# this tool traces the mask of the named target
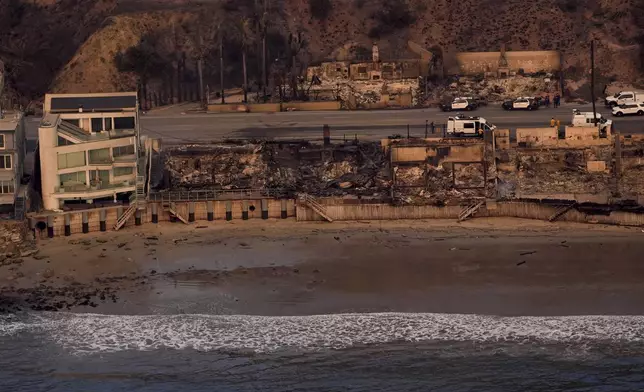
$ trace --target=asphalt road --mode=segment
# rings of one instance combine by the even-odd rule
[[[327,124],[331,127],[331,138],[354,138],[376,140],[395,134],[406,135],[408,124],[411,136],[424,137],[426,122],[446,123],[447,117],[456,113],[445,113],[437,109],[385,110],[373,111],[338,111],[263,113],[199,114],[184,113],[180,107],[154,111],[141,117],[142,134],[164,139],[165,143],[200,142],[230,138],[322,139],[322,125]],[[552,117],[558,118],[563,126],[571,121],[573,107],[585,111],[592,111],[591,105],[566,105],[558,109],[544,108],[537,111],[505,111],[496,105],[481,108],[468,114],[484,117],[499,128],[546,127]],[[624,134],[644,133],[644,117],[627,117],[615,118],[610,115],[610,110],[602,106],[597,106],[598,112],[613,120],[615,128]],[[37,129],[40,118],[29,117],[27,121],[27,136],[34,144],[37,137]]]
[[[185,114],[168,111],[151,112],[141,117],[142,133],[155,137],[160,137],[169,142],[195,142],[228,138],[287,138],[320,139],[322,135],[322,126],[326,124],[330,125],[332,138],[353,138],[356,134],[359,139],[380,139],[395,134],[406,135],[408,124],[411,136],[424,136],[426,122],[444,123],[448,116],[456,113],[444,113],[437,109],[413,109],[409,110],[294,112],[275,113]],[[558,118],[563,126],[570,123],[573,109],[577,108],[583,111],[592,111],[592,105],[566,105],[557,109],[545,108],[535,111],[505,111],[496,106],[483,107],[467,114],[484,117],[499,128],[546,127],[552,117]],[[615,128],[625,134],[644,133],[644,117],[630,117],[615,118],[610,115],[610,110],[602,106],[597,106],[598,112],[613,120]]]

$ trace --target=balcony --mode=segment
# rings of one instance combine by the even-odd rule
[[[115,166],[132,166],[132,164],[137,163],[137,156],[133,154],[132,155],[128,155],[118,156],[113,158],[113,162]]]
[[[73,139],[75,143],[92,142],[108,140],[128,137],[132,137],[136,135],[136,131],[132,129],[122,130],[116,130],[104,131],[93,133],[88,132],[77,126],[66,121],[62,120],[58,124],[58,132],[59,132]]]
[[[98,183],[90,185],[79,183],[73,183],[65,184],[55,189],[56,194],[66,195],[76,194],[81,196],[69,196],[72,197],[79,197],[98,196],[94,194],[111,194],[115,191],[122,192],[134,191],[136,182],[134,179],[113,183]]]
[[[114,161],[111,157],[101,158],[92,158],[90,157],[88,166],[109,166],[111,167]]]

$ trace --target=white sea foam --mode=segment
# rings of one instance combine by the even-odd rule
[[[265,352],[287,349],[311,350],[322,349],[339,349],[357,345],[396,342],[449,341],[497,342],[513,342],[536,341],[546,343],[569,342],[644,342],[644,316],[585,316],[563,317],[504,317],[446,314],[417,314],[395,313],[349,314],[285,317],[198,315],[150,316],[132,316],[58,313],[39,316],[33,327],[43,330],[54,341],[75,353],[110,352],[128,350],[150,350],[162,348],[204,350],[246,350]]]

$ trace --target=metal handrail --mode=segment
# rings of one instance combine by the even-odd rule
[[[250,188],[243,189],[217,190],[210,189],[206,190],[190,190],[182,191],[154,192],[149,194],[147,199],[151,202],[189,201],[202,201],[228,199],[251,199],[259,197],[276,197],[285,194],[285,189],[267,188],[254,189]]]

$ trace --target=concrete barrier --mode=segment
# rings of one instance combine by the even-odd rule
[[[518,128],[516,131],[516,135],[517,141],[521,147],[553,146],[557,145],[558,139],[558,133],[557,128],[551,127],[545,127],[541,128]]]
[[[319,101],[315,102],[288,102],[282,104],[282,110],[285,111],[295,110],[298,111],[316,111],[341,110],[341,103],[338,101]]]
[[[281,105],[278,103],[271,103],[249,104],[231,103],[229,104],[212,104],[208,105],[207,111],[210,113],[232,113],[241,112],[262,113],[266,113],[279,112],[281,109]]]

